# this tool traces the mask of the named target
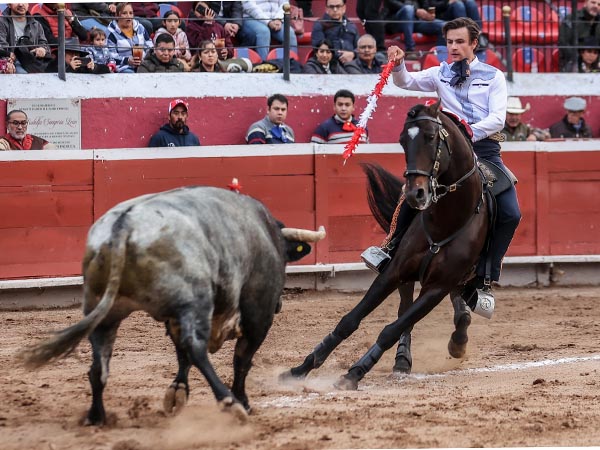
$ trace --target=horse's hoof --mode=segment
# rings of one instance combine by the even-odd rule
[[[163,407],[165,412],[169,414],[178,414],[183,408],[187,402],[187,395],[186,388],[185,384],[181,383],[173,383],[167,390],[164,397],[163,402]]]
[[[278,377],[278,381],[281,383],[286,383],[295,381],[299,381],[303,380],[307,376],[303,375],[294,375],[291,369],[281,373]]]
[[[230,413],[235,417],[242,423],[246,423],[248,419],[248,413],[242,404],[236,401],[231,397],[227,397],[219,402],[222,411]]]
[[[466,353],[467,344],[466,343],[462,344],[459,344],[453,341],[453,339],[450,339],[448,343],[448,349],[450,356],[451,356],[458,359],[463,358]]]
[[[357,390],[358,388],[358,383],[356,380],[349,378],[345,375],[343,375],[335,382],[333,386],[337,389],[340,390]]]
[[[401,357],[397,359],[396,359],[395,363],[393,367],[393,373],[396,374],[409,374],[411,373],[412,365],[405,357]]]

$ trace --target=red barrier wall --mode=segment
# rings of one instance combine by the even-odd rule
[[[0,152],[0,279],[34,277],[79,275],[87,229],[103,213],[118,202],[139,195],[186,185],[211,185],[225,187],[233,177],[239,178],[245,193],[263,201],[280,220],[293,227],[312,228],[325,224],[329,234],[301,264],[358,262],[361,251],[367,246],[379,244],[384,237],[369,212],[365,194],[365,180],[358,163],[364,161],[377,162],[398,175],[404,171],[404,159],[397,144],[365,145],[344,167],[341,163],[342,146],[315,146],[305,144],[280,146],[242,146],[147,150]],[[600,202],[596,194],[600,189],[600,141],[505,144],[504,160],[519,178],[517,187],[523,218],[509,252],[511,256],[582,254],[600,254]]]

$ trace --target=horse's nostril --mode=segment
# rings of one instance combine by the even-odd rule
[[[419,200],[423,200],[425,197],[425,192],[423,188],[419,188],[417,192],[416,197]]]

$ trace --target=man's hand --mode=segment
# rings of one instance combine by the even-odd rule
[[[46,50],[42,47],[39,47],[32,49],[30,52],[32,55],[38,58],[44,58],[46,55]]]
[[[526,141],[537,141],[537,139],[535,135],[534,134],[530,134],[526,139]]]
[[[346,50],[339,50],[338,53],[338,59],[340,63],[345,64],[350,62],[354,59],[355,55],[354,52]]]
[[[432,21],[436,19],[435,13],[431,13],[424,9],[420,8],[416,10],[415,14],[418,19],[425,21]]]
[[[394,62],[394,66],[396,67],[400,65],[403,61],[405,56],[405,52],[403,50],[396,46],[392,45],[387,50],[388,61]]]
[[[274,31],[279,31],[282,27],[282,21],[278,19],[273,19],[275,20],[271,20],[268,24],[268,27]]]

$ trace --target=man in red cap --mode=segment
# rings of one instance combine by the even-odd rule
[[[168,147],[191,146],[197,146],[201,145],[197,136],[191,132],[186,124],[188,117],[188,110],[189,106],[187,102],[181,99],[174,99],[169,104],[169,123],[162,126],[158,132],[151,137],[149,147]]]

